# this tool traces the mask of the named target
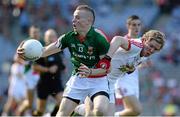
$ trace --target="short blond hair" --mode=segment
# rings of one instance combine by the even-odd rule
[[[94,24],[95,20],[95,11],[93,10],[94,9],[87,5],[80,5],[78,6],[77,6],[76,10],[84,10],[88,11],[92,14],[92,18],[93,18],[92,24]]]
[[[159,49],[160,51],[163,47],[165,42],[165,34],[157,30],[150,30],[144,34],[142,38],[144,42],[145,41],[149,41],[154,40],[160,44],[161,44],[161,48]]]

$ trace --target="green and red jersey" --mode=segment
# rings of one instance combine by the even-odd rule
[[[90,68],[94,68],[96,64],[97,64],[100,59],[101,54],[102,55],[105,55],[108,51],[110,45],[105,36],[100,33],[97,31],[92,27],[91,28],[88,32],[86,36],[84,41],[80,41],[78,33],[72,31],[65,34],[59,38],[57,43],[56,44],[59,48],[63,49],[67,47],[69,50],[71,54],[71,61],[74,67],[75,72],[80,65],[81,62]]]

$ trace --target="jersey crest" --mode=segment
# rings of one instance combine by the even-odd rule
[[[88,52],[86,52],[90,55],[94,54],[93,53],[93,47],[89,46],[88,48]]]

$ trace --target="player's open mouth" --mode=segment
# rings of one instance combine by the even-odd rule
[[[147,56],[151,55],[151,52],[147,52],[146,55],[149,55]]]
[[[73,26],[74,30],[76,27],[76,25],[74,23]]]

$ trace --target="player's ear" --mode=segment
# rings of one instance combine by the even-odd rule
[[[88,23],[89,23],[93,24],[93,20],[90,16],[88,19]]]

